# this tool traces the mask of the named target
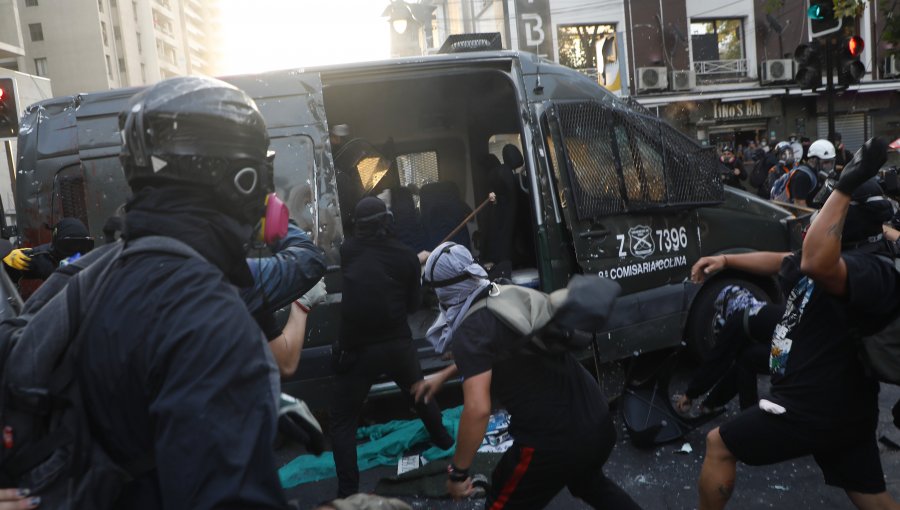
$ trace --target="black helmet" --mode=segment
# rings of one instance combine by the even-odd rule
[[[118,115],[123,143],[120,156],[127,182],[136,191],[146,186],[180,184],[208,189],[221,201],[224,211],[247,223],[252,223],[261,218],[265,196],[274,189],[271,160],[266,157],[269,141],[265,123],[253,100],[243,92],[229,84],[215,79],[196,77],[176,77],[159,82],[133,97],[126,109]]]

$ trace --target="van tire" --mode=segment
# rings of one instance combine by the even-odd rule
[[[716,341],[713,331],[713,324],[715,312],[714,306],[717,295],[726,287],[730,285],[736,285],[746,288],[758,299],[762,301],[771,302],[771,298],[759,285],[744,279],[733,277],[723,277],[712,280],[703,287],[693,301],[685,335],[689,350],[698,361],[702,361],[714,346]]]

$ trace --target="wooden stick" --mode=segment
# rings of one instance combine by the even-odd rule
[[[439,245],[448,241],[452,238],[489,203],[496,203],[496,193],[490,192],[487,198],[471,213],[452,231],[443,239]]]
[[[815,212],[816,209],[804,206],[802,206],[791,203],[775,200],[771,200],[771,202],[775,204],[786,208],[798,210],[802,212],[806,212],[810,213]]]

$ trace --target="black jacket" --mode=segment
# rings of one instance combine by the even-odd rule
[[[416,256],[409,247],[392,237],[376,238],[351,237],[345,240],[341,248],[341,262],[343,290],[341,312],[341,347],[350,349],[365,344],[372,344],[395,339],[411,339],[411,333],[407,320],[408,314],[416,310],[420,301],[420,265]]]
[[[260,331],[229,279],[245,281],[249,274],[239,240],[245,231],[226,215],[190,202],[152,193],[133,202],[126,218],[127,239],[159,233],[177,238],[201,253],[208,260],[186,259],[170,255],[146,253],[130,257],[111,270],[106,290],[99,297],[102,308],[89,318],[80,374],[93,433],[115,461],[126,464],[151,452],[155,457],[156,469],[129,485],[116,507],[126,509],[286,508],[277,473],[273,445],[276,424],[275,389],[270,378],[278,376]]]

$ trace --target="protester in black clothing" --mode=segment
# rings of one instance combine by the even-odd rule
[[[70,257],[83,255],[93,249],[94,241],[84,224],[76,218],[63,218],[52,229],[51,243],[40,245],[34,248],[21,248],[13,250],[3,259],[5,269],[13,282],[18,282],[22,277],[45,280],[57,269],[62,261]]]
[[[522,349],[523,339],[485,308],[465,317],[473,301],[484,297],[489,289],[485,270],[475,263],[466,247],[446,242],[432,252],[425,266],[423,277],[437,292],[442,314],[429,332],[429,339],[439,353],[449,349],[456,363],[417,387],[417,397],[428,401],[445,380],[458,372],[463,378],[464,408],[460,419],[456,451],[448,470],[447,492],[456,499],[471,495],[473,489],[469,469],[486,430],[492,407],[493,393],[511,415],[510,434],[516,439],[495,468],[484,508],[523,509],[543,508],[564,487],[596,508],[634,509],[638,507],[624,491],[604,475],[603,467],[616,441],[616,433],[603,395],[597,383],[570,353],[540,354]]]
[[[407,319],[420,305],[420,265],[416,255],[409,247],[394,238],[392,231],[392,216],[383,201],[374,197],[365,197],[355,207],[356,235],[345,240],[341,248],[341,260],[343,283],[340,342],[336,380],[331,414],[333,451],[338,479],[338,497],[346,497],[359,491],[359,481],[356,450],[356,430],[361,409],[372,383],[385,374],[409,395],[413,384],[423,379]],[[440,409],[434,401],[427,403],[416,403],[415,408],[435,444],[443,450],[452,446],[453,440],[442,424]]]
[[[835,153],[834,170],[839,174],[847,163],[852,160],[854,154],[847,150],[843,142],[841,133],[837,132],[832,135],[832,142],[835,149]]]
[[[487,220],[483,235],[483,249],[479,257],[483,263],[493,265],[512,261],[515,240],[519,185],[513,168],[505,163],[500,163],[496,156],[490,155],[487,159],[488,184],[489,190],[496,194],[496,201],[483,215]],[[512,144],[506,146],[517,150]],[[508,152],[505,146],[503,152]]]
[[[746,409],[758,403],[757,374],[766,373],[770,341],[774,329],[783,314],[784,307],[756,300],[748,290],[739,286],[733,285],[723,288],[716,300],[717,313],[715,321],[716,343],[701,365],[694,373],[684,393],[675,397],[675,405],[678,412],[687,413],[690,409],[693,401],[708,391],[708,395],[701,404],[700,410],[701,414],[717,412],[738,394],[741,409]],[[699,272],[695,268],[692,273]]]
[[[878,382],[868,377],[858,357],[858,344],[851,327],[882,328],[900,303],[900,279],[889,257],[895,254],[882,236],[882,224],[892,216],[892,208],[873,177],[885,159],[887,145],[878,139],[868,142],[843,171],[836,188],[812,222],[799,254],[762,252],[708,258],[696,270],[700,279],[725,267],[762,274],[778,275],[786,300],[786,310],[772,337],[770,356],[771,396],[708,434],[706,455],[699,482],[701,510],[723,509],[734,487],[737,460],[750,465],[767,465],[811,454],[822,470],[827,484],[841,487],[859,509],[898,508],[885,487],[875,434],[878,418]]]
[[[227,83],[208,78],[181,77],[165,80],[134,96],[119,118],[124,142],[121,157],[126,179],[135,194],[126,207],[124,242],[148,236],[168,236],[194,248],[204,259],[149,252],[128,257],[109,270],[105,290],[95,298],[103,305],[86,325],[79,377],[92,433],[115,462],[125,465],[150,457],[155,467],[128,484],[114,508],[129,509],[287,508],[277,474],[273,446],[277,418],[278,374],[264,337],[234,287],[246,287],[253,283],[244,248],[264,212],[265,195],[273,190],[272,168],[266,159],[269,138],[263,119],[250,97]]]
[[[741,182],[747,179],[747,175],[740,160],[736,158],[732,148],[727,146],[722,149],[722,153],[720,157],[720,162],[723,167],[722,180],[724,184],[743,189]]]

